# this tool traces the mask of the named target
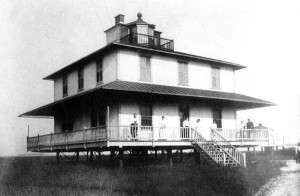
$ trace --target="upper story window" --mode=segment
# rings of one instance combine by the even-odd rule
[[[211,67],[211,74],[212,88],[215,89],[220,89],[220,68],[216,67]]]
[[[84,89],[84,81],[83,68],[80,68],[78,71],[78,91],[80,91]]]
[[[63,84],[63,97],[68,95],[68,83],[67,76],[63,76],[62,82]]]
[[[147,82],[151,81],[151,64],[150,57],[145,56],[141,56],[140,59],[140,80],[143,81],[149,81]]]
[[[97,84],[102,83],[103,81],[103,67],[102,60],[99,60],[96,64],[97,68],[96,69],[96,80]]]
[[[178,62],[178,72],[179,76],[178,74],[179,78],[178,76],[179,81],[178,82],[179,85],[187,86],[188,84],[188,64],[185,62]]]

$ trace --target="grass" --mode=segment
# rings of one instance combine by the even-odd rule
[[[193,164],[181,164],[175,162],[173,167],[168,166],[163,158],[159,164],[137,164],[133,162],[127,162],[124,169],[119,169],[113,166],[111,162],[104,162],[104,164],[79,162],[75,164],[66,162],[60,163],[55,163],[55,157],[20,157],[0,158],[0,195],[102,195],[253,195],[267,180],[280,174],[280,169],[285,163],[281,161],[271,161],[265,156],[258,155],[255,162],[252,156],[248,155],[248,168],[230,168],[218,166],[212,166],[204,164],[197,165]]]

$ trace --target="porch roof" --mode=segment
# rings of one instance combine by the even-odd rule
[[[54,116],[55,108],[59,107],[63,104],[72,100],[76,99],[81,98],[85,95],[92,94],[100,92],[117,92],[134,93],[138,93],[167,96],[185,97],[208,100],[209,101],[215,101],[219,103],[233,106],[237,109],[246,109],[263,107],[276,105],[276,104],[260,99],[240,94],[234,93],[225,92],[208,90],[204,90],[182,87],[169,86],[153,84],[137,82],[120,81],[118,80],[105,84],[101,85],[93,89],[85,91],[69,97],[66,97],[62,99],[46,105],[27,112],[20,115],[19,117],[31,116],[31,117],[35,116],[44,117]]]

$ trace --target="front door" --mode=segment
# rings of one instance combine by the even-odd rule
[[[180,127],[183,127],[183,123],[186,118],[189,118],[189,106],[187,105],[179,105],[179,111],[180,123]]]
[[[221,109],[213,109],[213,121],[216,121],[217,127],[218,128],[222,128],[222,118]]]

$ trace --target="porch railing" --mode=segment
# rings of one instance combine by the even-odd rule
[[[118,41],[121,43],[130,44],[134,45],[138,45],[155,48],[166,50],[174,50],[174,40],[167,39],[153,36],[151,36],[144,34],[132,33],[123,37]]]
[[[224,138],[229,141],[238,141],[242,142],[257,141],[264,141],[269,143],[270,144],[273,140],[271,139],[273,134],[273,129],[267,128],[269,129],[227,129],[219,128],[215,130]]]
[[[95,142],[103,140],[134,140],[157,141],[163,140],[170,141],[188,140],[190,141],[194,138],[194,134],[192,134],[192,128],[180,127],[163,127],[165,128],[154,126],[139,126],[117,125],[109,125],[105,126],[93,127],[75,131],[35,136],[27,138],[27,145],[28,149],[34,148],[45,147],[43,146],[50,147],[64,145],[66,146],[70,144],[84,143]],[[240,134],[240,130],[232,129],[217,129],[216,131],[220,136],[226,140],[231,141],[271,141],[270,133],[270,129],[266,130],[246,130],[249,135]]]
[[[111,139],[121,139],[119,140],[128,139],[150,140],[157,140],[161,139],[168,140],[176,140],[187,139],[191,139],[192,134],[191,133],[191,128],[177,127],[165,127],[165,128],[153,126],[125,126],[113,125],[109,125],[109,129],[108,138]]]
[[[73,144],[80,143],[97,141],[107,139],[107,131],[106,126],[100,126],[98,127],[93,127],[81,130],[75,130],[70,132],[66,132],[51,134],[44,135],[32,137],[28,137],[27,140],[27,148],[31,148],[42,147],[46,146],[51,147],[55,146]]]

